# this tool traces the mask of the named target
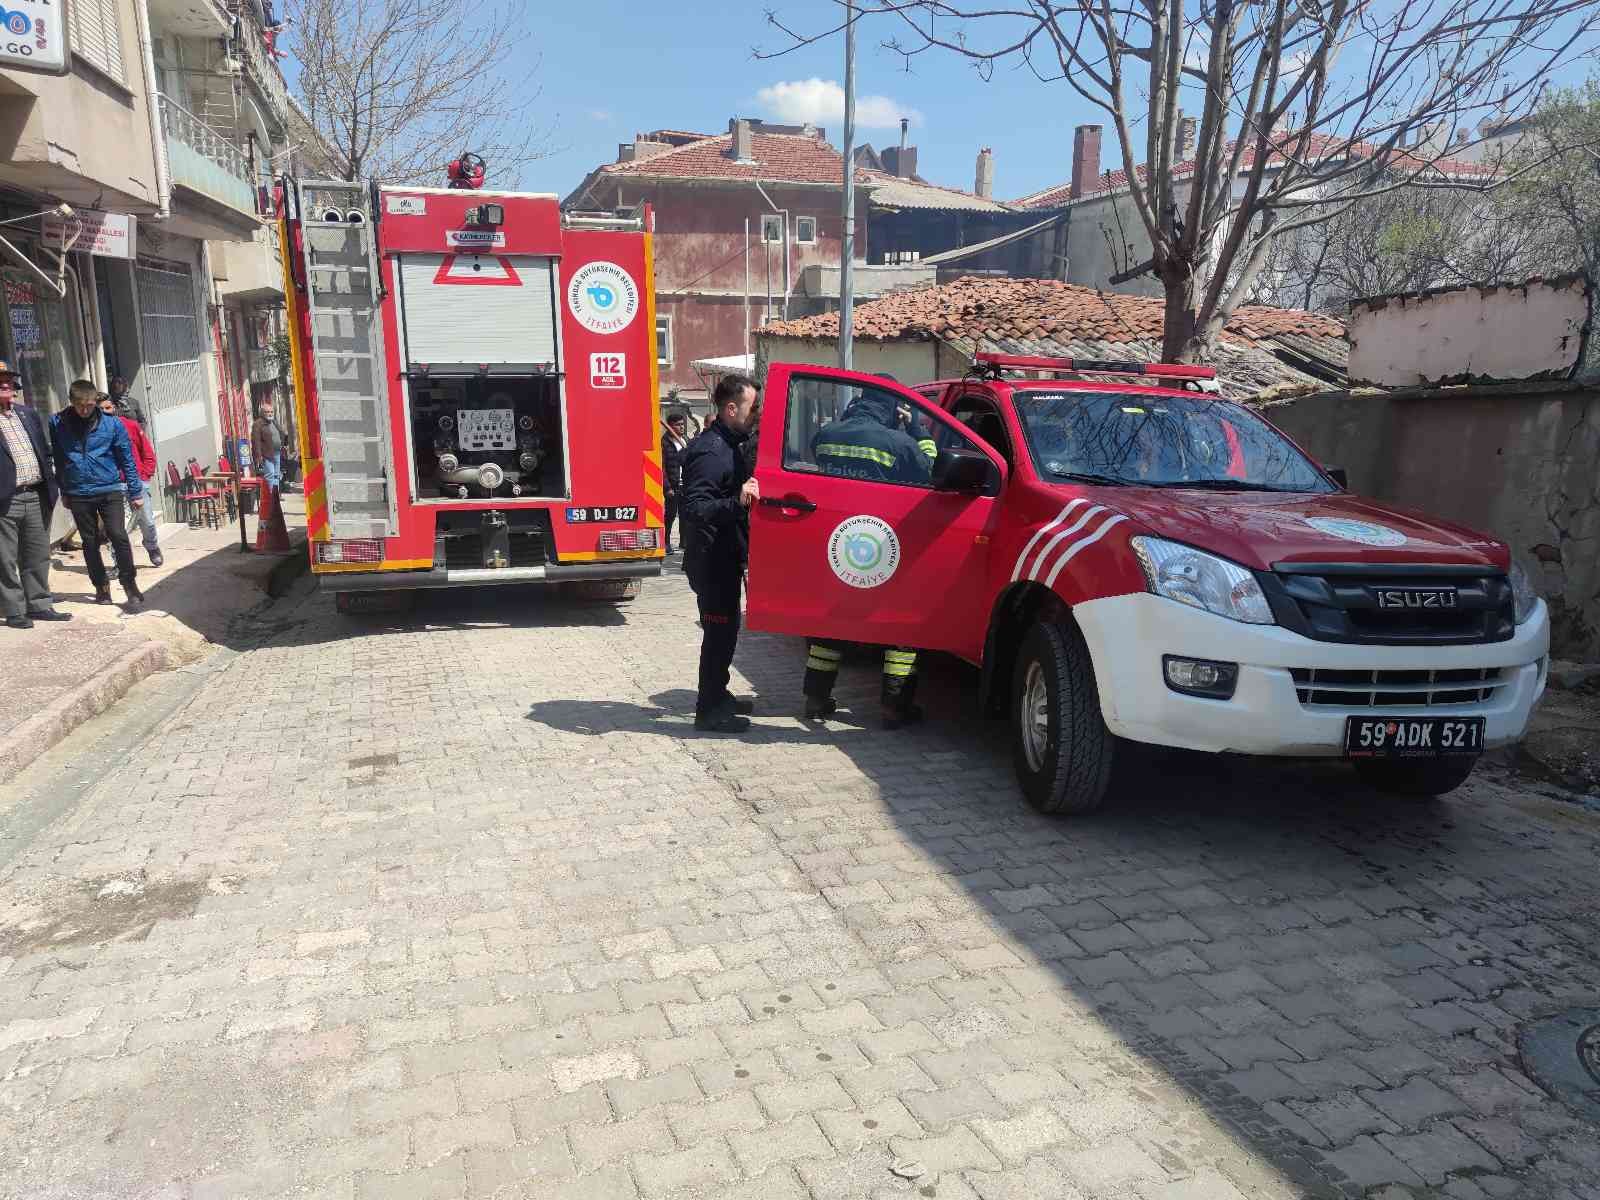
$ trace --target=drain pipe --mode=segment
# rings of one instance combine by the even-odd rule
[[[148,112],[151,126],[158,207],[155,220],[165,221],[171,216],[171,183],[169,165],[165,142],[165,132],[155,71],[154,56],[148,5],[148,0],[135,0],[134,7],[139,37]]]
[[[790,215],[789,210],[777,206],[763,188],[760,179],[755,181],[755,187],[774,213],[782,216],[784,263],[784,289],[783,318],[788,321],[789,311],[790,293],[792,289],[791,276],[789,223]]]

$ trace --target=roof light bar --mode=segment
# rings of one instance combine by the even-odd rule
[[[1082,372],[1100,374],[1129,374],[1181,379],[1216,379],[1216,371],[1214,367],[1184,364],[1144,363],[1110,360],[1099,360],[1003,354],[990,352],[978,352],[973,360],[980,365],[1003,369],[1037,370],[1059,372]]]

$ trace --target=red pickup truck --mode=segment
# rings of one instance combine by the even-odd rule
[[[881,376],[778,363],[769,367],[756,470],[762,497],[752,519],[747,623],[756,630],[948,652],[980,667],[983,711],[1009,719],[1016,771],[1029,802],[1047,812],[1087,812],[1103,804],[1119,761],[1140,743],[1221,753],[1350,759],[1367,784],[1400,796],[1437,796],[1464,782],[1481,752],[1519,739],[1546,684],[1548,613],[1501,541],[1465,527],[1359,498],[1256,412],[1204,390],[1209,368],[981,355],[968,377],[907,388]],[[817,430],[870,390],[892,393],[907,429],[936,452],[930,478],[897,482],[838,477],[818,466],[811,442]]]

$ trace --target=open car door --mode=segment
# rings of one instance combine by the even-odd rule
[[[755,473],[762,499],[752,511],[747,623],[752,629],[808,637],[946,651],[979,662],[987,628],[986,559],[1007,466],[947,415],[914,392],[874,375],[810,366],[774,363],[768,370]],[[819,462],[812,445],[819,430],[869,393],[889,394],[907,422],[909,434],[924,445],[982,454],[992,467],[983,486],[943,491],[927,477],[894,481],[848,477]]]

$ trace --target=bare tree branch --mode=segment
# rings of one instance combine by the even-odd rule
[[[1322,223],[1356,217],[1365,197],[1377,202],[1406,191],[1435,194],[1487,192],[1514,177],[1515,166],[1467,172],[1451,161],[1481,143],[1480,121],[1501,124],[1535,109],[1554,71],[1595,47],[1600,4],[1585,0],[854,0],[862,19],[886,28],[883,44],[910,62],[940,51],[962,56],[986,79],[1004,61],[1018,61],[1042,81],[1065,86],[1108,117],[1125,168],[1126,192],[1149,247],[1149,271],[1161,281],[1167,300],[1162,354],[1177,361],[1203,356],[1238,304],[1280,271],[1274,246]],[[1201,104],[1193,161],[1181,162],[1174,140],[1180,102],[1196,93]],[[768,18],[792,49],[828,36],[841,25],[845,0],[839,18],[820,33],[805,33]]]
[[[527,42],[525,0],[469,0],[446,20],[425,0],[291,0],[294,36],[289,46],[299,63],[298,90],[314,129],[338,153],[345,178],[373,178],[386,183],[440,183],[447,163],[466,149],[484,156],[499,187],[517,187],[524,167],[547,154],[550,129],[536,120],[538,54]]]

